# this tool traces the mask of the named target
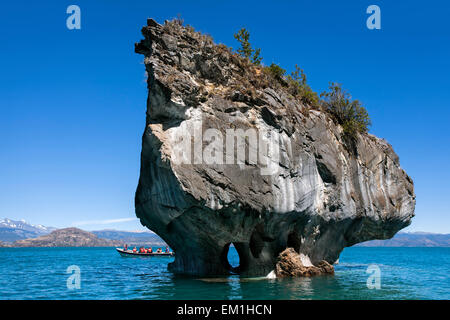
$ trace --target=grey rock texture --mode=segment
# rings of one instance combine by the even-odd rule
[[[275,268],[278,255],[288,247],[305,256],[315,265],[324,260],[331,264],[337,260],[343,248],[366,240],[391,238],[397,231],[407,226],[414,215],[415,199],[412,179],[400,168],[399,159],[387,142],[370,134],[359,135],[351,149],[345,142],[341,126],[337,125],[327,113],[304,104],[290,95],[281,84],[273,83],[260,67],[255,66],[233,53],[226,46],[214,44],[211,38],[174,22],[166,22],[163,26],[150,19],[142,31],[144,39],[135,45],[135,51],[143,55],[148,78],[149,93],[147,103],[146,126],[142,141],[141,166],[140,177],[135,199],[136,214],[144,225],[158,234],[176,251],[176,259],[169,267],[173,272],[200,275],[217,275],[235,272],[245,275],[266,275]],[[278,155],[267,152],[267,157],[258,158],[258,163],[251,162],[251,155],[262,149],[247,138],[236,141],[237,147],[245,147],[248,151],[243,160],[232,154],[231,164],[207,163],[205,153],[213,143],[213,139],[205,141],[206,131],[212,127],[225,135],[228,129],[254,130],[260,134],[263,145],[276,136]],[[240,266],[232,269],[226,258],[230,243],[235,245],[240,257]],[[271,167],[270,174],[261,169]]]

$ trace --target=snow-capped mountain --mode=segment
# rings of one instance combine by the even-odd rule
[[[0,241],[8,242],[12,242],[18,240],[30,238],[34,238],[42,235],[47,234],[56,229],[57,228],[42,226],[44,225],[35,225],[28,223],[23,219],[18,221],[9,219],[8,218],[0,219]]]

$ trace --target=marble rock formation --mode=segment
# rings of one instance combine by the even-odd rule
[[[142,224],[160,235],[176,252],[175,261],[168,266],[173,272],[197,275],[219,275],[235,272],[244,275],[266,275],[275,269],[280,254],[289,247],[316,266],[323,261],[333,264],[344,247],[372,239],[387,239],[409,224],[414,215],[415,199],[412,179],[400,168],[399,159],[387,142],[370,134],[360,134],[350,143],[344,137],[342,128],[326,112],[303,103],[291,95],[284,86],[271,80],[263,69],[242,58],[223,45],[216,45],[211,38],[173,21],[161,25],[150,18],[142,31],[144,39],[135,45],[135,51],[143,55],[148,78],[146,125],[142,140],[141,169],[135,200],[136,214]],[[226,258],[231,243],[239,254],[240,266],[232,268]]]

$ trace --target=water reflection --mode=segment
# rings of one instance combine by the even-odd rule
[[[220,286],[222,284],[227,284],[228,299],[314,299],[322,296],[334,296],[331,288],[340,292],[342,287],[338,278],[334,276],[322,276],[310,278],[301,278],[269,279],[265,277],[249,278],[233,276],[228,277],[194,279],[202,284],[190,284],[197,286],[207,285],[211,291],[216,290],[224,290],[226,287]]]

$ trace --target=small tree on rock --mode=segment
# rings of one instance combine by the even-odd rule
[[[253,63],[257,65],[261,64],[262,57],[260,55],[260,50],[259,48],[255,49],[253,49],[249,41],[250,37],[250,35],[248,31],[244,28],[241,28],[235,35],[234,33],[234,38],[240,43],[241,47],[237,51],[239,55],[248,59]]]

